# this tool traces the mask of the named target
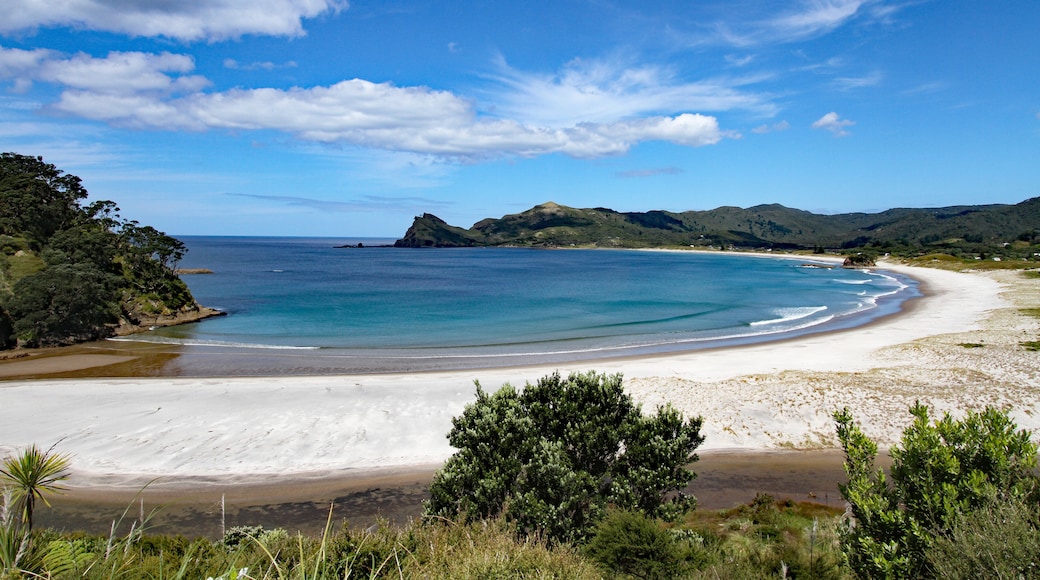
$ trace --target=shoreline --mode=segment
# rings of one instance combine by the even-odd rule
[[[460,349],[445,348],[422,356],[395,352],[393,348],[361,349],[342,347],[265,346],[242,344],[207,345],[123,335],[105,340],[66,347],[0,352],[0,381],[54,378],[171,377],[244,377],[323,375],[364,375],[531,367],[591,363],[604,360],[627,360],[649,356],[662,356],[693,351],[737,347],[790,339],[805,335],[839,331],[868,324],[877,319],[892,315],[900,303],[913,300],[917,288],[904,288],[894,295],[881,295],[875,307],[855,312],[841,312],[801,327],[778,331],[766,325],[753,332],[732,332],[726,335],[678,338],[659,335],[660,341],[643,344],[607,344],[587,346],[555,346],[547,350],[473,351],[470,346]],[[756,252],[730,252],[672,249],[621,250],[599,247],[599,251],[628,251],[717,255],[777,260],[828,269],[842,265],[841,257],[829,255],[808,255]],[[216,316],[225,313],[203,308]],[[916,279],[902,282],[915,287]],[[885,268],[853,268],[858,271]]]
[[[386,369],[378,365],[359,370],[356,363],[339,361],[357,359],[358,355],[344,351],[292,347],[259,349],[246,346],[218,348],[134,339],[132,334],[69,346],[0,352],[0,381],[71,378],[266,378],[304,376],[366,376],[517,369],[589,366],[761,345],[865,328],[891,317],[908,312],[927,291],[927,282],[905,272],[899,272],[896,264],[884,264],[874,267],[857,269],[888,271],[911,280],[918,295],[900,299],[895,308],[886,304],[890,297],[882,297],[875,308],[842,316],[816,325],[780,332],[663,343],[641,347],[633,346],[588,351],[479,355],[480,362],[457,362],[471,360],[471,356],[446,354],[437,358],[440,364],[423,361],[406,370]],[[829,264],[840,268],[843,258],[826,255],[773,254],[762,252],[716,252],[701,250],[648,248],[636,251],[653,252],[684,252],[706,254],[728,254],[744,257]],[[221,372],[223,365],[231,365],[232,372]],[[218,316],[226,313],[203,307]],[[598,248],[602,251],[616,251],[610,248]],[[383,355],[371,354],[382,361]],[[260,371],[243,371],[244,367]]]
[[[835,454],[832,412],[847,405],[867,434],[883,448],[893,445],[910,419],[907,408],[919,399],[937,414],[994,405],[1008,410],[1021,428],[1040,428],[1040,353],[1026,351],[1019,343],[1040,336],[1040,318],[1023,315],[1018,309],[1040,307],[1040,280],[1009,271],[968,274],[884,264],[880,269],[897,270],[918,280],[923,297],[904,303],[903,311],[854,328],[736,347],[547,366],[389,374],[220,378],[59,379],[0,381],[0,455],[33,443],[47,446],[61,440],[58,450],[73,453],[72,493],[124,496],[160,476],[148,489],[192,496],[210,485],[246,490],[249,480],[266,480],[293,505],[305,499],[292,490],[353,481],[367,487],[384,467],[414,476],[416,466],[438,465],[452,452],[445,439],[451,421],[473,397],[475,379],[491,391],[506,382],[519,386],[554,371],[623,372],[627,391],[648,411],[668,402],[687,415],[703,415],[706,442],[694,471],[700,473],[712,456],[751,457],[765,490],[770,479],[801,478],[802,486],[819,479],[812,466],[782,468],[780,457],[819,458]],[[699,496],[698,485],[710,480],[697,478],[690,490]]]

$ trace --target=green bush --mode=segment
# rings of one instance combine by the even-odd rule
[[[652,517],[672,518],[693,508],[695,499],[681,493],[695,475],[686,467],[698,458],[693,452],[702,442],[700,417],[687,421],[671,407],[660,407],[656,415],[645,416],[623,389],[621,375],[607,376],[592,372],[572,374],[564,380],[558,373],[544,377],[521,392],[507,385],[490,396],[477,385],[476,401],[467,406],[462,416],[454,418],[448,441],[458,450],[433,478],[426,515],[472,521],[503,515],[524,535],[540,535],[553,542],[579,542],[588,537],[609,506],[638,510]]]
[[[684,572],[687,555],[674,534],[664,528],[656,521],[639,512],[634,511],[612,510],[600,523],[585,549],[586,554],[612,574],[649,579],[664,579],[677,577]]]
[[[846,455],[845,466],[849,481],[841,487],[843,497],[849,502],[854,519],[843,534],[842,545],[850,566],[858,574],[865,577],[929,577],[936,572],[926,555],[936,537],[950,537],[955,524],[995,500],[1036,497],[1038,481],[1035,471],[1037,463],[1037,445],[1031,442],[1029,432],[1019,430],[1007,414],[992,408],[969,413],[959,421],[948,414],[933,423],[929,418],[927,407],[916,403],[910,410],[915,420],[904,432],[900,444],[891,450],[893,461],[890,483],[883,471],[873,468],[878,446],[863,434],[847,409],[835,414],[838,436]]]
[[[997,498],[974,510],[959,514],[952,520],[948,534],[939,535],[925,553],[926,560],[938,577],[951,579],[998,578],[1040,578],[1040,523],[1035,505],[1014,497]]]

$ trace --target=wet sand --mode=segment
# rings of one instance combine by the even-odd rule
[[[44,507],[37,511],[39,523],[52,528],[108,534],[116,521],[123,535],[143,512],[148,528],[157,533],[220,538],[222,529],[246,525],[262,525],[266,529],[278,528],[319,535],[327,523],[331,506],[333,527],[344,525],[361,529],[383,522],[400,525],[421,517],[423,502],[429,497],[428,486],[438,465],[404,469],[372,470],[314,479],[287,479],[265,484],[233,484],[184,480],[177,482],[159,481],[142,489],[92,487],[75,489],[51,500],[52,508]],[[837,450],[808,451],[711,451],[700,454],[700,460],[691,466],[697,476],[686,491],[698,498],[697,510],[720,510],[751,501],[760,492],[782,499],[814,502],[837,508],[845,506],[837,486],[846,480],[843,468],[843,455]],[[883,454],[878,465],[888,467],[889,461]]]

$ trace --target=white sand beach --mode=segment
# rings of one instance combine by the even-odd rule
[[[540,367],[384,375],[183,379],[169,378],[0,381],[0,455],[34,443],[72,454],[73,486],[136,486],[159,476],[163,484],[212,481],[258,482],[278,477],[318,478],[350,470],[437,464],[453,452],[445,438],[453,419],[473,397],[475,379],[490,391],[507,382],[518,386],[554,371],[591,370],[624,373],[627,390],[647,409],[669,402],[688,415],[704,416],[705,450],[738,449],[754,450],[834,447],[832,412],[847,405],[869,433],[884,445],[894,444],[908,420],[907,407],[918,399],[939,411],[960,412],[993,404],[1009,410],[1022,428],[1040,429],[1040,352],[1027,351],[1019,343],[1040,339],[1040,318],[1022,315],[1017,309],[1040,306],[1040,280],[1016,272],[968,273],[884,265],[921,281],[927,296],[907,305],[906,311],[858,328],[748,346],[618,360]],[[985,345],[970,349],[965,342]]]

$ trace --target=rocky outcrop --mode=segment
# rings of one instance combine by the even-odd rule
[[[168,313],[145,314],[143,313],[125,314],[114,331],[115,336],[124,336],[150,330],[159,327],[166,327],[195,322],[214,317],[227,315],[225,312],[206,307],[196,305],[191,307],[186,307],[174,312]]]
[[[417,216],[403,237],[395,242],[394,247],[418,248],[427,247],[471,247],[485,245],[478,235],[468,230],[450,225],[433,214],[425,213],[421,216]]]
[[[874,258],[868,255],[860,253],[860,254],[849,255],[845,259],[842,265],[843,268],[855,268],[874,267],[876,266],[876,262]]]

